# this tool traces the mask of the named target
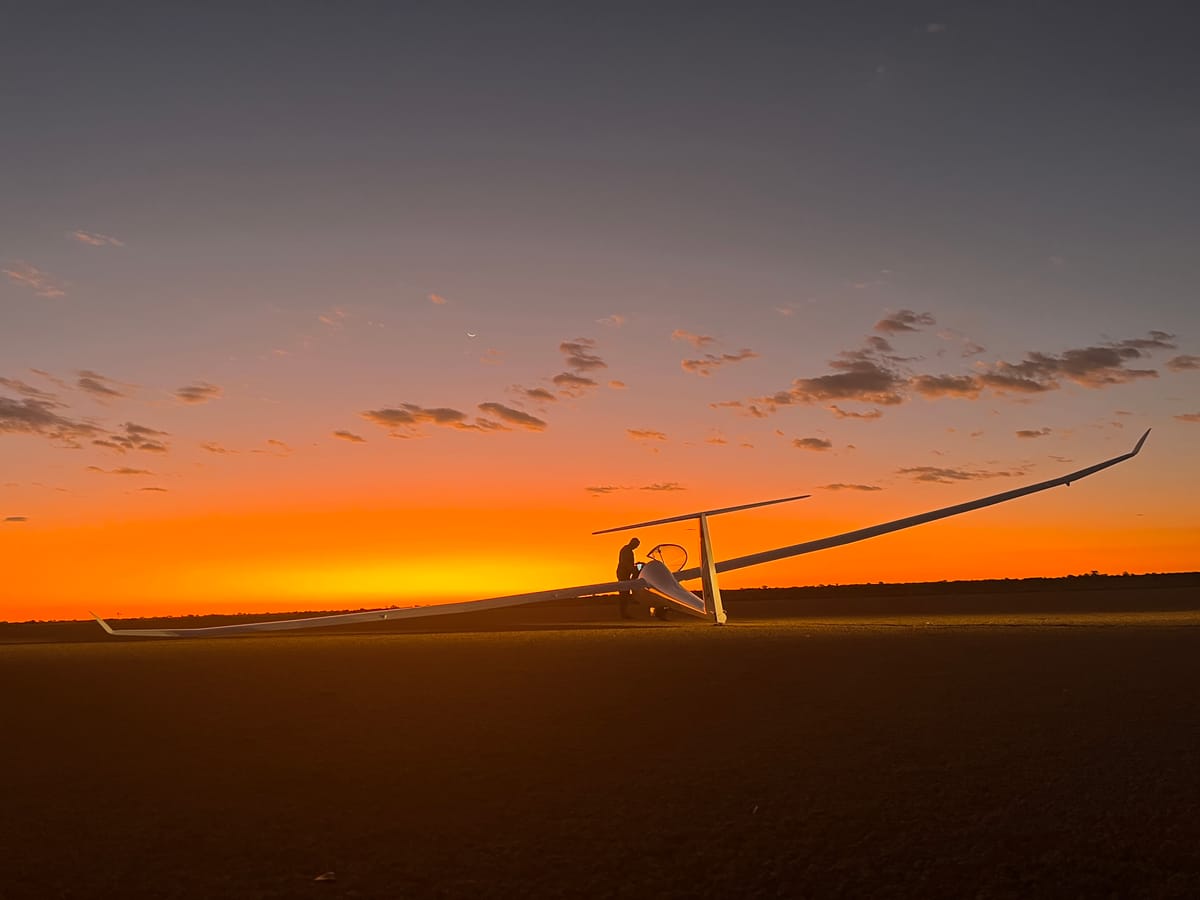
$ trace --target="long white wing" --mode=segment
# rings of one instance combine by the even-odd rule
[[[717,562],[715,566],[717,572],[725,572],[852,543],[1004,502],[1061,485],[1066,485],[1136,456],[1151,432],[1148,428],[1131,451],[1108,460],[1053,479],[952,506],[833,536]],[[681,582],[701,576],[699,566],[679,572],[676,576]]]
[[[326,627],[348,624],[438,616],[515,606],[544,601],[576,598],[649,587],[639,580],[610,582],[440,605],[380,609],[295,619],[287,619],[197,628],[135,629],[112,628],[104,619],[92,614],[108,634],[116,636],[151,637],[219,637],[247,633]]]

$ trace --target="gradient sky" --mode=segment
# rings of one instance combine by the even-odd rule
[[[1155,428],[1140,458],[1074,486],[914,531],[729,576],[727,586],[1200,569],[1200,487],[1194,453],[1200,430],[1200,103],[1194,12],[1186,5],[897,3],[592,5],[419,3],[122,4],[15,3],[0,35],[0,619],[358,606],[492,595],[607,579],[625,536],[589,537],[589,531],[641,519],[807,491],[813,499],[714,522],[717,557],[798,542],[1038,481],[1128,450],[1145,427]],[[673,525],[640,536],[694,545],[695,532]]]

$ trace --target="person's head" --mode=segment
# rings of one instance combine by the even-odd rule
[[[640,540],[635,537],[630,541],[630,546],[636,549],[640,544]]]

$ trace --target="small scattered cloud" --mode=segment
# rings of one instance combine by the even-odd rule
[[[682,370],[707,377],[711,375],[714,370],[723,366],[733,364],[749,359],[757,358],[758,354],[751,349],[745,348],[735,354],[725,353],[720,355],[706,354],[700,359],[686,359],[681,362]]]
[[[137,489],[141,492],[168,492],[168,489],[161,487],[151,486],[153,487],[144,487]]]
[[[597,495],[628,491],[670,492],[685,491],[686,487],[677,482],[659,482],[640,486],[620,485],[603,485],[589,486],[584,489],[588,492]]]
[[[254,454],[269,455],[277,457],[285,457],[292,454],[293,448],[284,441],[276,439],[266,439],[264,442],[265,448],[252,449],[250,452]]]
[[[570,372],[563,372],[553,377],[551,381],[559,390],[560,395],[568,397],[578,397],[590,390],[598,387],[598,383],[593,379]]]
[[[588,492],[598,495],[607,494],[629,489],[621,486],[611,485],[599,485],[597,486],[589,486],[584,489]]]
[[[106,434],[105,430],[93,423],[69,418],[56,412],[61,406],[59,402],[29,397],[17,401],[0,395],[0,433],[22,433],[40,436],[67,447],[79,449],[81,440],[97,438]]]
[[[430,293],[428,296],[428,300],[435,305],[445,305],[448,301],[444,296],[434,293]]]
[[[798,449],[814,451],[824,451],[832,448],[832,442],[826,439],[814,437],[805,437],[792,439],[792,446]]]
[[[1026,429],[1018,430],[1014,433],[1018,438],[1031,439],[1051,435],[1053,430],[1047,427],[1036,429]]]
[[[80,243],[92,246],[101,246],[124,247],[124,242],[114,237],[96,232],[90,232],[82,230],[76,230],[68,233],[68,237]]]
[[[478,409],[487,414],[495,417],[505,424],[531,431],[544,431],[548,425],[546,421],[523,411],[495,402],[486,402],[478,405]]]
[[[903,309],[895,313],[887,316],[877,322],[874,326],[874,330],[889,334],[894,334],[919,331],[926,326],[932,326],[936,323],[934,317],[929,313],[918,313],[908,309]]]
[[[973,375],[918,375],[910,380],[909,385],[914,392],[923,397],[930,399],[949,397],[957,397],[971,399],[978,397],[982,389],[979,378]]]
[[[611,380],[607,383],[609,388],[615,390],[623,390],[627,389],[627,385],[624,381],[618,380]]]
[[[1200,423],[1200,412],[1195,413],[1187,413],[1175,415],[1174,418],[1179,421],[1190,423]]]
[[[675,329],[671,334],[671,339],[674,340],[687,342],[697,349],[702,349],[707,346],[714,344],[717,340],[711,336],[692,333],[682,329]]]
[[[686,488],[677,482],[660,482],[641,486],[638,490],[656,492],[673,492],[686,490]]]
[[[204,442],[200,444],[201,448],[207,452],[220,455],[232,454],[238,452],[227,448],[215,442]]]
[[[596,323],[610,327],[619,328],[628,322],[628,318],[622,314],[617,313],[597,320]]]
[[[880,486],[864,484],[850,483],[834,483],[823,485],[818,489],[832,491],[845,491],[874,492],[883,490]]]
[[[0,377],[0,386],[9,389],[22,396],[39,400],[53,404],[59,403],[57,395],[33,386],[19,379]]]
[[[1174,372],[1189,371],[1200,370],[1200,356],[1190,355],[1180,355],[1168,360],[1166,364],[1168,369]]]
[[[6,523],[23,523],[29,520],[27,516],[15,515],[13,516],[6,516],[3,521]]]
[[[66,296],[64,285],[56,278],[49,273],[23,261],[17,261],[2,267],[0,271],[13,283],[30,290],[37,296],[50,299],[60,298]]]
[[[126,467],[122,467],[111,469],[104,469],[95,465],[86,467],[87,471],[103,474],[123,476],[140,476],[153,475],[154,473],[149,470]]]
[[[336,430],[332,432],[333,437],[352,443],[367,443],[366,439],[359,435],[346,430]]]
[[[222,397],[223,391],[221,387],[205,382],[198,382],[180,388],[173,394],[176,398],[187,404],[201,404]]]
[[[864,412],[847,411],[834,404],[832,404],[827,407],[837,418],[842,419],[874,420],[883,417],[883,412],[878,409],[874,409]]]
[[[167,432],[158,430],[127,421],[120,426],[118,431],[108,433],[104,437],[93,439],[92,444],[111,449],[123,454],[128,451],[141,451],[163,453],[169,451],[169,445],[162,438],[169,436]]]
[[[534,403],[542,403],[557,402],[558,398],[554,393],[543,387],[527,388],[515,386],[511,389],[518,397]]]
[[[128,393],[120,388],[130,387],[91,370],[81,370],[76,374],[79,376],[75,386],[99,401],[128,397]]]
[[[668,440],[667,435],[663,432],[655,430],[645,429],[626,429],[626,435],[632,440],[637,441],[662,442]]]
[[[340,329],[344,320],[348,314],[342,307],[334,306],[329,311],[322,313],[317,316],[318,321],[323,325],[332,329]]]
[[[598,369],[607,368],[607,363],[594,352],[596,341],[586,338],[576,338],[574,341],[561,341],[559,349],[563,353],[567,367],[573,371],[578,372],[592,371]]]
[[[1014,477],[1025,474],[1023,470],[972,470],[925,466],[898,468],[897,474],[908,477],[914,481],[929,483],[941,483],[945,484],[994,478]]]

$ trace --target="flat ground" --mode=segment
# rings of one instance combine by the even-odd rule
[[[748,617],[723,629],[687,624],[577,622],[572,627],[447,633],[368,632],[192,641],[9,642],[1,646],[0,897],[36,897],[847,896],[1200,896],[1200,613],[1143,614],[898,616],[839,621]]]

